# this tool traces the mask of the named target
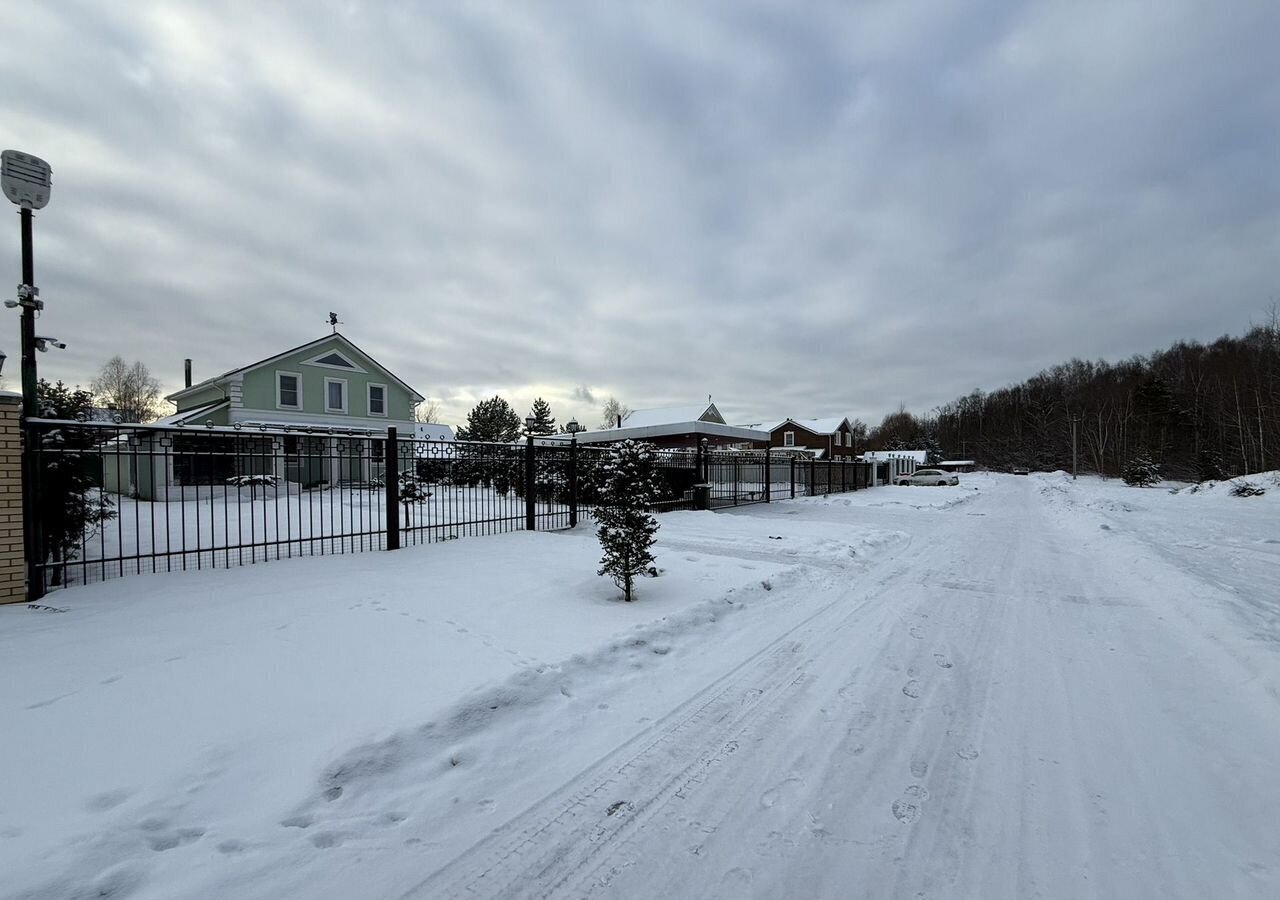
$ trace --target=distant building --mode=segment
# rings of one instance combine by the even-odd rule
[[[728,425],[714,403],[699,405],[636,410],[623,418],[621,425],[578,433],[577,442],[584,444],[608,444],[630,439],[646,441],[664,449],[695,449],[704,438],[708,447],[723,448],[766,441],[769,433],[753,428]],[[568,441],[569,435],[547,435],[542,441]]]

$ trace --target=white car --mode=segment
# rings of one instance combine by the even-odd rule
[[[916,485],[943,486],[952,486],[960,484],[956,474],[939,469],[927,468],[922,468],[909,475],[901,476],[897,479],[897,485],[902,486]]]

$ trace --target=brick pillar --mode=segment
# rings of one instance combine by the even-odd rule
[[[26,602],[26,580],[23,521],[21,431],[20,426],[22,406],[21,395],[0,390],[0,604]]]

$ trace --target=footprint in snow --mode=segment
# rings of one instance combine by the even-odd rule
[[[787,792],[791,785],[800,784],[799,778],[788,778],[783,781],[774,787],[764,792],[760,799],[761,806],[765,808],[771,808],[776,805],[779,800]]]
[[[921,688],[918,680],[912,679],[905,684],[902,688],[902,693],[907,696],[913,699],[918,699],[921,694]]]
[[[923,630],[919,625],[913,626],[908,630],[911,637],[918,640],[923,639],[924,635]]]
[[[973,760],[979,757],[979,751],[971,745],[966,745],[956,751],[956,755],[963,760]]]
[[[911,774],[917,778],[924,778],[927,774],[929,767],[928,762],[919,758],[913,758],[909,766]]]
[[[946,656],[940,653],[935,653],[934,656],[935,662],[938,667],[945,669],[951,668],[953,664],[946,658]]]

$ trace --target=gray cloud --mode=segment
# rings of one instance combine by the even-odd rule
[[[36,219],[37,278],[48,307],[42,326],[72,346],[41,358],[43,374],[83,384],[111,354],[142,359],[174,388],[187,355],[204,377],[323,334],[325,313],[338,310],[348,334],[460,422],[474,401],[500,392],[522,411],[541,394],[560,418],[597,419],[597,398],[615,395],[634,408],[698,401],[709,393],[732,420],[845,413],[873,421],[902,403],[924,410],[975,387],[992,388],[1072,356],[1113,358],[1242,329],[1276,294],[1270,263],[1280,248],[1275,151],[1280,110],[1280,67],[1269,44],[1280,23],[1274,4],[1153,4],[1123,1],[1102,5],[916,3],[794,6],[768,3],[596,5],[201,4],[36,4],[25,10],[9,43],[39,50],[0,58],[6,144],[44,156],[55,166],[53,202]],[[17,277],[16,227],[0,231]],[[17,324],[0,344],[16,357]]]

